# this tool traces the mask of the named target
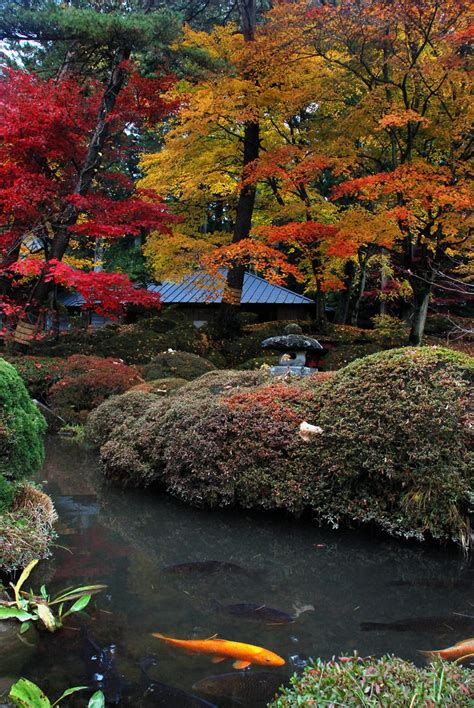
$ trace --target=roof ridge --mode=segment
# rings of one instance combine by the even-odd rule
[[[277,288],[284,291],[305,299],[310,303],[313,303],[314,301],[306,296],[291,290],[290,289],[280,285],[270,283],[263,278],[250,271],[245,271],[245,274],[251,275],[253,277],[264,282],[267,285],[271,287]]]

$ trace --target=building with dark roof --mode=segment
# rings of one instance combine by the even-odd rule
[[[170,281],[148,284],[147,290],[160,293],[163,309],[171,305],[186,314],[195,322],[203,322],[210,318],[222,302],[226,271],[222,271],[221,277],[217,278],[201,272],[190,274],[177,283]],[[250,272],[246,272],[244,278],[241,306],[242,311],[255,313],[261,321],[303,319],[310,319],[313,311],[314,301],[307,297],[280,286],[270,284],[262,278]],[[59,298],[62,305],[71,312],[77,312],[85,301],[79,293],[68,293]],[[98,326],[105,323],[104,318],[92,314],[91,325]]]

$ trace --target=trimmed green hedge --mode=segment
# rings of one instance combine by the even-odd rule
[[[8,507],[12,499],[12,493],[15,483],[28,477],[40,468],[44,459],[44,450],[42,436],[46,428],[46,423],[43,417],[30,399],[24,384],[15,368],[4,360],[0,358],[0,478],[1,482],[0,493],[0,511]]]
[[[346,657],[335,661],[317,660],[305,669],[302,675],[294,675],[291,681],[291,687],[286,689],[270,704],[270,708],[296,708],[302,706],[365,706],[369,708],[392,708],[397,707],[428,708],[434,706],[456,706],[457,708],[472,707],[474,703],[474,671],[438,660],[426,668],[419,668],[411,663],[392,656],[385,656],[379,659],[371,658]]]

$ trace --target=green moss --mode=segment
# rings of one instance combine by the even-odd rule
[[[4,360],[0,358],[0,474],[13,481],[21,480],[36,472],[42,465],[44,458],[44,452],[42,436],[46,428],[46,423],[43,417],[30,399],[24,384],[14,367]]]
[[[7,480],[2,476],[0,476],[0,515],[6,511],[11,507],[15,494],[15,485]]]
[[[385,656],[379,659],[350,657],[334,661],[317,660],[306,668],[302,675],[295,675],[291,680],[291,687],[283,690],[280,696],[270,704],[271,708],[294,708],[301,706],[366,706],[370,708],[391,708],[395,706],[411,706],[415,708],[434,706],[455,706],[459,708],[472,707],[474,700],[474,671],[451,664],[444,663],[439,660],[425,668],[419,668],[411,663],[392,656]]]

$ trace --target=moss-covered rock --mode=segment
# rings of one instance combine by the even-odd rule
[[[4,360],[0,358],[0,476],[2,480],[0,492],[0,507],[6,508],[11,500],[11,491],[10,486],[36,472],[42,465],[44,458],[43,435],[46,428],[46,422],[30,398],[24,384],[15,368]]]
[[[444,663],[439,660],[427,667],[421,668],[399,658],[391,656],[385,656],[379,659],[373,658],[344,657],[338,660],[327,661],[317,660],[309,665],[301,675],[294,675],[291,681],[291,687],[283,690],[280,695],[270,704],[271,708],[296,708],[302,706],[367,706],[367,708],[391,708],[397,706],[415,706],[426,708],[433,706],[454,706],[461,708],[472,706],[474,702],[474,671],[452,664]]]
[[[176,351],[171,349],[157,354],[148,364],[143,367],[143,377],[147,380],[163,379],[168,377],[173,378],[179,378],[189,380],[193,380],[206,373],[215,369],[215,366],[208,360],[195,354],[185,351]]]
[[[101,451],[105,475],[126,484],[157,484],[190,504],[210,506],[236,504],[249,508],[284,509],[296,514],[307,512],[328,525],[371,524],[391,534],[422,539],[427,536],[467,543],[467,515],[473,487],[472,458],[467,446],[468,425],[467,412],[474,360],[461,354],[436,348],[397,349],[365,357],[332,374],[324,373],[291,382],[268,380],[262,371],[211,372],[173,392],[159,404],[153,404],[142,417],[112,432]],[[321,427],[323,432],[304,443],[298,432],[302,420]]]

